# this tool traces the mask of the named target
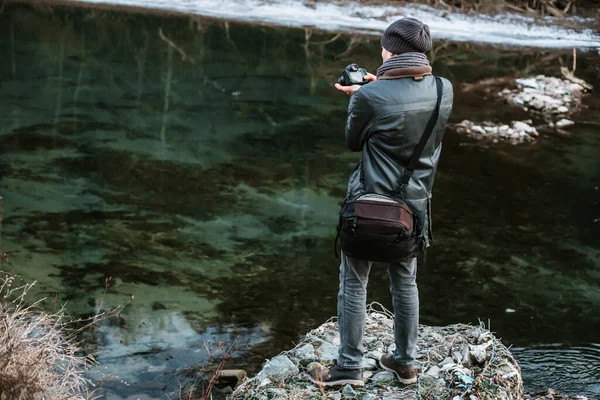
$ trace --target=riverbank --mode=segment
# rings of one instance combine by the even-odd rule
[[[56,0],[51,3],[57,6],[61,5],[141,12],[165,13],[203,16],[221,19],[338,32],[360,33],[370,35],[380,35],[390,22],[400,17],[411,16],[427,21],[434,39],[527,47],[554,48],[600,48],[600,36],[591,27],[595,18],[566,17],[560,18],[530,16],[515,12],[490,15],[476,13],[455,13],[421,4],[405,3],[363,3],[359,0],[338,2],[282,0],[273,0],[266,2],[258,0],[197,0],[193,2],[178,0],[166,2],[162,0]],[[39,3],[34,0],[8,0],[8,3],[30,3],[40,7]],[[41,7],[52,7],[46,4]]]

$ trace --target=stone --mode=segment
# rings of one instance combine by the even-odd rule
[[[558,128],[562,128],[574,125],[575,123],[572,121],[564,118],[556,122],[555,126]]]
[[[541,100],[537,98],[534,98],[530,103],[529,101],[529,105],[534,108],[539,110],[543,108],[544,108],[544,102]]]
[[[443,379],[439,379],[429,376],[426,375],[422,377],[421,382],[421,387],[422,392],[426,393],[432,391],[434,391],[436,388],[445,386],[445,382]]]
[[[440,373],[440,369],[439,367],[434,365],[435,366],[430,367],[425,373],[425,375],[432,376],[430,377],[438,378]]]
[[[372,382],[381,383],[388,383],[394,381],[395,377],[395,376],[392,372],[388,371],[381,371],[372,376],[371,380]]]
[[[374,374],[373,372],[369,371],[364,371],[363,374],[363,380],[365,380],[365,381],[370,379]]]
[[[485,135],[486,133],[486,132],[482,127],[477,125],[473,125],[471,128],[472,131],[477,133]]]
[[[367,393],[362,396],[361,400],[377,400],[381,399],[376,395],[371,393]]]
[[[328,342],[323,342],[316,352],[319,359],[326,362],[336,360],[338,357],[338,347]]]
[[[450,357],[446,357],[445,359],[438,364],[441,368],[442,367],[449,364],[453,364],[454,362],[452,358]]]
[[[268,378],[264,378],[266,379],[261,380],[260,384],[258,386],[259,388],[262,387],[273,384],[272,383],[272,381]]]
[[[487,359],[487,348],[491,345],[492,341],[477,345],[469,345],[469,348],[471,355],[475,361],[479,364],[483,364]]]
[[[334,393],[327,396],[327,399],[337,400],[341,400],[342,396],[342,394],[338,392]]]
[[[342,394],[343,398],[347,399],[351,399],[355,398],[357,394],[355,390],[353,389],[351,385],[348,384],[344,386],[344,387],[342,390]]]
[[[363,369],[368,370],[372,370],[377,368],[377,362],[375,359],[371,358],[364,358],[363,361],[363,366],[362,364]]]
[[[268,378],[273,381],[282,381],[288,378],[293,375],[297,375],[299,371],[298,367],[285,355],[278,355],[269,361],[258,374],[257,377],[261,383],[263,380]]]
[[[524,79],[516,79],[516,82],[521,85],[525,87],[536,89],[538,88],[538,84],[536,79],[532,78],[528,78]]]
[[[395,343],[393,343],[388,346],[387,351],[389,353],[393,353],[395,351],[396,347]]]
[[[271,397],[279,396],[284,397],[286,393],[287,392],[283,389],[277,388],[269,388],[268,387],[267,392]]]
[[[296,357],[297,357],[301,360],[301,364],[303,360],[316,360],[317,358],[314,347],[312,344],[306,344],[295,350]]]
[[[383,351],[382,351],[378,349],[374,349],[376,350],[369,351],[366,355],[367,357],[375,360],[379,360],[384,354]]]
[[[568,113],[569,111],[569,109],[565,106],[564,105],[559,107],[558,106],[557,111],[559,113]]]

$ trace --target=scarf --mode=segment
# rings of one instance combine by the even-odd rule
[[[385,75],[395,75],[388,72],[399,69],[410,69],[421,74],[431,74],[431,68],[427,57],[424,53],[414,52],[409,52],[391,57],[384,62],[377,70],[377,79]]]

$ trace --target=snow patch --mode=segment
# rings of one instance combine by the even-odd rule
[[[353,1],[340,4],[318,2],[308,6],[301,0],[105,0],[69,0],[81,3],[108,4],[154,9],[161,9],[217,18],[266,23],[292,27],[313,27],[329,31],[346,31],[380,35],[390,22],[401,17],[411,16],[421,19],[429,25],[434,39],[438,39],[518,46],[550,48],[600,48],[600,37],[592,29],[584,28],[578,30],[568,29],[558,26],[554,18],[535,19],[513,14],[501,14],[496,16],[478,15],[470,16],[458,13],[447,14],[443,11],[420,5],[391,6],[387,5],[361,5]],[[582,26],[591,25],[592,19],[571,18],[570,20]]]

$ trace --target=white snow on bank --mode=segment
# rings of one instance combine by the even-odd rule
[[[600,37],[591,29],[570,30],[552,23],[556,21],[549,17],[540,21],[514,14],[504,14],[492,17],[483,15],[468,16],[460,13],[447,14],[442,11],[425,6],[411,5],[398,6],[380,5],[361,5],[354,1],[338,4],[317,2],[312,6],[307,6],[303,0],[69,0],[75,2],[123,5],[154,9],[162,9],[225,19],[258,22],[295,27],[313,27],[330,31],[348,31],[379,35],[391,21],[404,16],[418,17],[429,25],[434,38],[516,46],[555,48],[600,48]],[[592,19],[578,19],[578,25],[591,27]]]

